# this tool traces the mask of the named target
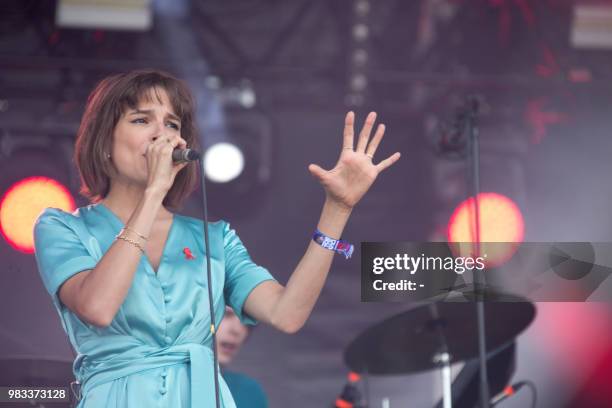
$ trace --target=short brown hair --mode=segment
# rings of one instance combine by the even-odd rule
[[[140,70],[111,76],[101,80],[89,96],[78,133],[75,146],[74,159],[81,178],[81,194],[90,199],[91,202],[98,202],[108,194],[110,187],[110,176],[115,170],[105,155],[111,151],[114,129],[121,117],[128,108],[135,109],[142,98],[150,98],[150,92],[157,88],[164,89],[176,114],[181,119],[181,136],[190,148],[197,149],[199,145],[195,123],[195,107],[192,95],[184,82],[165,72],[154,70]],[[164,199],[163,204],[171,208],[178,208],[186,197],[195,189],[198,179],[198,172],[195,163],[191,163],[178,173],[171,188]]]

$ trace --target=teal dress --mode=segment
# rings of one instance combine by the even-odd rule
[[[101,203],[80,208],[71,214],[57,209],[46,209],[37,220],[34,231],[37,263],[44,285],[51,296],[69,340],[78,354],[73,366],[75,377],[82,385],[82,396],[77,408],[134,408],[138,407],[215,408],[213,358],[203,236],[203,221],[175,214],[156,274],[145,255],[141,259],[128,294],[109,327],[101,328],[84,322],[59,301],[58,290],[63,282],[78,272],[93,268],[112,244],[123,226],[121,220]],[[254,320],[243,313],[243,305],[250,292],[262,282],[273,278],[267,270],[254,264],[235,231],[224,220],[209,224],[213,301],[217,328],[223,316],[226,303],[231,306],[244,324],[256,324]],[[223,378],[219,375],[221,406],[225,408],[236,407],[233,398]]]

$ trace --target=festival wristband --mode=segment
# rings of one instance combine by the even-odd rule
[[[340,254],[344,255],[346,259],[350,258],[354,250],[354,246],[348,242],[341,240],[334,239],[325,235],[317,229],[313,235],[312,239],[324,248],[331,250]]]

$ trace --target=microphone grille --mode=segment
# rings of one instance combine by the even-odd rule
[[[197,151],[190,149],[186,149],[186,153],[185,153],[187,161],[193,161],[198,160],[200,159],[200,155]]]

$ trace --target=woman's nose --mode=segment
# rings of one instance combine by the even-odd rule
[[[165,126],[164,128],[163,124],[157,124],[157,125],[153,127],[152,132],[151,138],[152,142],[156,141],[159,138],[163,136],[164,136]]]
[[[228,325],[229,327],[229,332],[236,335],[240,334],[240,332],[241,326],[240,328],[241,323],[239,322],[232,322],[232,324]]]

